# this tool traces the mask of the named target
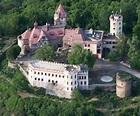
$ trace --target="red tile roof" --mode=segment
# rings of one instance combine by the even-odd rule
[[[84,42],[86,40],[87,36],[86,36],[81,28],[78,28],[74,29],[66,29],[65,32],[65,37],[64,35],[63,40],[68,40],[68,44],[70,44],[70,45],[74,43],[78,43],[76,44],[80,43],[79,44]]]
[[[60,18],[66,18],[67,16],[67,15],[62,5],[63,4],[60,4],[57,10],[55,11],[60,14]]]
[[[51,40],[57,39],[64,36],[64,31],[65,27],[50,26],[49,29],[50,30],[48,30],[46,25],[42,25],[44,26],[39,26],[36,28],[35,26],[32,30],[30,29],[26,30],[22,35],[21,33],[21,38],[22,40],[27,39],[29,40],[29,44],[37,44],[42,37],[46,37]]]

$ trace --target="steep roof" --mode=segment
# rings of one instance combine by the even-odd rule
[[[61,3],[60,4],[57,10],[56,9],[56,13],[59,13],[60,14],[60,18],[66,18],[67,16],[67,14],[64,9]]]
[[[60,38],[64,36],[64,31],[65,27],[61,26],[49,26],[49,30],[47,26],[48,25],[42,25],[44,26],[39,26],[32,28],[34,29],[30,29],[26,30],[22,35],[21,33],[21,38],[22,40],[27,39],[29,40],[29,44],[37,44],[42,37],[46,37],[50,40],[52,40]]]

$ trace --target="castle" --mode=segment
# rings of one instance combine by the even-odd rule
[[[34,27],[35,28],[26,30],[26,31],[17,37],[18,39],[18,45],[20,46],[21,50],[21,54],[25,54],[34,53],[35,50],[42,46],[46,43],[49,43],[57,48],[61,46],[66,47],[70,47],[75,44],[79,44],[82,45],[83,48],[88,50],[92,52],[92,54],[97,56],[99,58],[104,58],[103,53],[107,50],[109,51],[116,50],[117,39],[121,36],[122,32],[122,24],[123,18],[121,14],[115,13],[111,13],[113,14],[109,17],[110,23],[110,33],[106,35],[105,35],[103,30],[95,30],[91,29],[87,30],[82,30],[84,29],[77,27],[79,28],[71,29],[66,29],[67,21],[68,16],[63,7],[61,3],[58,8],[54,14],[54,24],[52,27],[51,25],[46,23],[46,25],[40,26],[39,26],[37,22],[34,23]]]
[[[42,87],[46,89],[46,93],[52,95],[60,97],[71,98],[71,94],[73,89],[75,88],[79,89],[83,89],[87,90],[89,85],[88,76],[88,67],[85,65],[73,65],[63,64],[51,62],[42,61],[36,60],[37,61],[33,61],[28,64],[28,77],[27,77],[29,81],[32,86]]]

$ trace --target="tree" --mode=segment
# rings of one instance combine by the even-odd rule
[[[13,46],[6,51],[6,57],[9,59],[15,59],[19,54],[21,50],[19,46],[17,45],[15,45]]]
[[[42,60],[53,61],[55,60],[56,56],[55,51],[53,46],[46,44],[44,46],[35,51],[35,53],[33,57],[36,59]]]
[[[117,54],[118,52],[117,56],[118,55],[122,58],[126,56],[127,56],[128,51],[128,47],[129,47],[127,42],[128,40],[128,38],[124,35],[123,34],[119,40],[118,38],[116,49],[117,47]]]
[[[94,63],[95,63],[95,58],[90,51],[83,49],[81,45],[77,44],[73,45],[71,53],[68,54],[68,63],[71,64],[76,64],[76,65],[80,64],[84,64],[88,65],[89,68],[92,68]]]
[[[114,61],[116,57],[116,52],[114,51],[112,51],[109,53],[109,57],[110,61]]]
[[[71,96],[73,101],[79,104],[80,103],[83,101],[83,97],[79,90],[75,88],[74,90],[73,88],[72,95]]]
[[[137,36],[133,36],[132,40],[129,45],[130,46],[128,54],[129,60],[130,58],[130,63],[131,67],[136,69],[139,70],[140,70],[140,49],[139,48],[140,44],[140,40],[138,40]]]

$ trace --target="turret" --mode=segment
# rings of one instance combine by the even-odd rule
[[[60,4],[54,15],[54,25],[66,25],[67,15],[67,14],[64,9],[62,5],[63,4]]]
[[[122,23],[123,19],[122,15],[117,13],[118,12],[114,13],[114,11],[112,11],[112,16],[111,14],[109,18],[110,22],[110,32],[111,34],[116,36],[119,37],[120,37],[120,36],[122,33]]]

